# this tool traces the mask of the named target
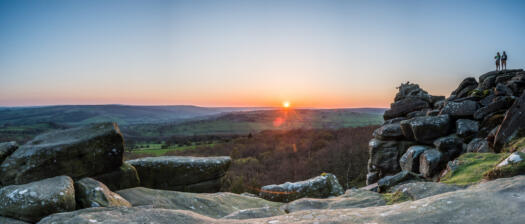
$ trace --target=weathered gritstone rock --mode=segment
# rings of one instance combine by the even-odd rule
[[[321,209],[333,209],[356,208],[360,208],[378,206],[386,205],[386,202],[382,196],[378,193],[366,190],[356,189],[349,189],[343,195],[326,199],[321,199],[305,198],[294,201],[286,204],[281,207],[288,213],[300,211],[304,210]]]
[[[384,141],[373,139],[369,143],[369,158],[368,165],[369,177],[367,177],[367,183],[370,184],[376,182],[380,178],[385,176],[389,174],[394,174],[400,171],[401,169],[398,162],[400,158],[406,151],[409,147],[415,144],[414,142],[406,141]],[[377,175],[373,174],[377,172]]]
[[[385,120],[388,120],[393,118],[405,116],[407,114],[411,112],[420,110],[428,108],[430,108],[430,104],[426,101],[419,98],[413,97],[408,97],[401,100],[395,102],[391,104],[391,108],[385,112],[383,116]]]
[[[278,185],[271,185],[263,186],[260,191],[259,196],[267,200],[281,202],[289,202],[301,198],[305,197],[318,198],[324,198],[332,196],[337,196],[343,194],[344,192],[335,175],[327,173],[323,173],[322,175],[303,181],[296,182],[292,183],[288,182]]]
[[[107,186],[102,183],[91,178],[83,178],[75,183],[75,196],[78,208],[101,207],[131,207],[130,203],[119,195],[115,193],[110,191]]]
[[[405,130],[405,128],[402,128],[405,136],[412,134],[414,139],[418,142],[426,144],[432,144],[434,140],[440,137],[445,136],[449,133],[451,127],[450,123],[451,123],[449,115],[438,115],[440,116],[423,117],[419,117],[413,118],[409,120],[401,122],[402,127],[407,125],[411,128],[409,130]]]
[[[470,139],[478,133],[479,129],[479,124],[477,121],[466,119],[458,119],[456,122],[456,132],[457,136],[467,139]]]
[[[29,224],[29,223],[19,220],[3,217],[0,216],[0,223],[3,224]]]
[[[275,207],[262,207],[264,208],[259,208],[245,209],[234,212],[233,213],[222,218],[223,219],[246,219],[263,218],[277,216],[286,214],[282,209]]]
[[[513,94],[512,90],[504,84],[498,83],[495,88],[494,90],[494,94],[497,96],[512,96]],[[498,79],[496,79],[496,82],[498,82]]]
[[[443,155],[445,160],[452,160],[461,154],[463,150],[463,139],[459,138],[453,134],[453,135],[448,136],[439,138],[434,141],[434,145],[438,151],[439,150]]]
[[[460,85],[450,94],[455,96],[455,98],[460,98],[467,97],[470,91],[474,90],[478,85],[478,83],[474,77],[469,77],[465,79],[460,83]]]
[[[334,209],[312,209],[292,212],[288,214],[272,217],[256,219],[236,220],[223,220],[210,218],[191,212],[187,211],[140,207],[128,208],[93,208],[64,213],[54,214],[40,221],[39,224],[65,223],[91,224],[96,222],[105,223],[171,223],[175,220],[180,223],[294,223],[376,223],[394,224],[409,223],[458,223],[467,224],[490,223],[522,224],[525,217],[522,206],[525,202],[525,176],[517,176],[512,178],[504,178],[476,185],[463,190],[457,190],[420,199],[387,206],[379,206],[360,208]]]
[[[424,90],[420,88],[418,84],[412,83],[406,82],[408,83],[403,83],[396,89],[400,89],[396,95],[394,100],[395,102],[400,101],[407,98],[416,98],[421,99],[425,101],[433,103],[435,100],[439,100],[441,98],[439,97],[435,97],[431,96]]]
[[[231,157],[194,157],[172,156],[163,156],[161,157],[150,157],[127,161],[130,164],[136,168],[141,182],[141,186],[158,189],[183,191],[190,192],[216,192],[220,190],[220,178],[224,176],[230,165],[231,161]]]
[[[407,152],[403,154],[399,161],[402,171],[419,172],[419,158],[422,153],[427,150],[431,149],[432,148],[428,146],[416,145],[409,148],[408,148]]]
[[[140,180],[138,174],[136,170],[133,166],[126,162],[124,162],[121,167],[113,171],[92,178],[103,183],[112,191],[123,189],[136,187],[140,186]]]
[[[75,210],[75,191],[73,185],[73,181],[70,177],[64,176],[54,177],[22,185],[12,185],[0,188],[0,215],[31,222],[35,222],[46,216],[55,213]]]
[[[14,141],[10,141],[12,142],[8,142],[0,143],[0,164],[11,154],[18,148],[18,144]]]
[[[499,152],[503,146],[511,141],[520,131],[524,131],[525,127],[525,90],[519,98],[518,98],[507,112],[505,117],[498,130],[494,140],[494,147],[496,152]]]
[[[0,167],[0,180],[3,185],[18,184],[22,184],[59,175],[67,175],[75,179],[88,176],[92,176],[111,171],[120,167],[122,163],[123,143],[123,139],[116,124],[108,123],[102,123],[64,130],[54,131],[37,136],[33,140],[19,148],[3,161]]]
[[[189,211],[154,208],[148,208],[134,207],[130,208],[124,207],[107,207],[105,208],[91,208],[83,209],[71,212],[54,214],[41,220],[38,224],[91,224],[95,223],[114,224],[122,224],[127,223],[140,224],[144,223],[165,224],[181,223],[188,224],[217,223],[232,223],[231,220],[226,220],[222,221],[197,214]]]
[[[410,182],[412,183],[407,183],[394,186],[389,191],[393,193],[396,192],[402,192],[407,195],[413,200],[417,200],[428,197],[441,194],[448,192],[464,189],[464,188],[457,186],[451,185],[435,182]]]
[[[447,114],[455,118],[467,118],[472,117],[479,107],[478,103],[476,101],[468,100],[464,100],[466,101],[456,102],[450,101],[446,102],[443,108],[440,113],[442,115]]]
[[[435,149],[432,149],[424,151],[420,157],[420,164],[419,168],[420,174],[421,174],[425,177],[429,178],[440,172],[443,167],[443,157],[442,153],[438,150]]]
[[[475,138],[468,144],[467,148],[467,152],[473,152],[484,153],[489,152],[492,150],[489,148],[489,144],[486,139],[480,138]]]
[[[134,207],[139,206],[152,206],[156,208],[161,208],[177,210],[187,210],[206,216],[216,218],[220,218],[241,210],[256,208],[263,208],[267,207],[272,208],[277,208],[282,205],[280,203],[267,201],[260,198],[246,196],[230,193],[214,193],[210,194],[198,193],[191,193],[163,190],[158,190],[139,187],[137,188],[126,189],[116,192],[131,203]]]
[[[391,124],[387,124],[382,126],[374,131],[373,135],[376,139],[385,140],[398,140],[403,138],[403,134],[399,123],[393,123]]]
[[[497,97],[493,98],[489,104],[485,106],[480,108],[474,113],[473,118],[477,120],[482,120],[486,118],[488,116],[494,113],[500,113],[504,111],[510,107],[514,101],[511,97],[505,96],[501,97]]]
[[[419,181],[422,179],[417,174],[407,171],[402,171],[394,175],[384,177],[378,181],[378,188],[380,192],[384,192],[391,187],[405,181],[411,180],[415,180]]]

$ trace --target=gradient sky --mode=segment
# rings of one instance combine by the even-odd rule
[[[69,104],[106,104],[169,105],[188,104],[204,106],[278,106],[287,99],[296,107],[387,107],[394,97],[396,86],[405,81],[418,83],[432,94],[448,95],[467,76],[477,76],[494,68],[493,57],[496,51],[507,50],[509,57],[508,68],[525,68],[525,1],[259,1],[198,1],[119,1],[115,0],[63,1],[8,1],[0,0],[0,105],[7,106]]]

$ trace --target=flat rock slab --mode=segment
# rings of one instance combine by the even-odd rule
[[[146,188],[139,187],[118,191],[116,192],[131,203],[134,206],[153,206],[157,208],[161,208],[183,210],[187,210],[206,216],[216,218],[221,218],[239,210],[255,208],[262,208],[266,207],[273,208],[279,207],[281,203],[272,202],[259,198],[229,193],[211,193],[213,194],[179,192],[175,191],[149,189]]]
[[[75,210],[75,192],[72,178],[65,176],[54,177],[22,185],[12,185],[0,188],[0,215],[31,222],[35,222],[46,216],[55,213]]]
[[[114,170],[121,166],[122,162],[123,144],[123,139],[117,126],[113,123],[100,123],[64,130],[54,131],[37,136],[31,141],[19,148],[3,161],[0,167],[0,180],[3,185],[22,184],[60,175],[66,175],[75,179],[88,176],[93,176]]]
[[[391,193],[395,192],[400,191],[404,193],[409,196],[412,200],[416,200],[436,195],[441,194],[448,192],[464,189],[464,188],[458,186],[445,184],[436,182],[413,182],[411,183],[402,184],[394,186],[390,190]]]
[[[289,203],[282,206],[283,210],[284,210],[288,213],[306,210],[319,209],[333,209],[356,208],[360,208],[378,206],[386,205],[386,202],[382,196],[378,193],[366,190],[360,189],[350,189],[345,192],[345,194],[340,196],[326,199],[321,199],[305,198],[294,201]]]
[[[340,195],[344,193],[343,189],[339,183],[336,176],[328,173],[325,173],[321,175],[304,181],[294,182],[295,183],[288,182],[278,185],[271,185],[263,186],[260,191],[259,194],[260,197],[271,201],[284,202],[289,202],[301,198],[305,197],[318,198],[324,198],[332,196],[336,196]]]
[[[173,156],[164,156],[160,157],[149,157],[126,161],[137,169],[141,183],[141,186],[158,189],[184,191],[201,192],[217,192],[220,188],[220,183],[219,179],[224,176],[231,163],[231,157],[195,157]]]
[[[191,212],[187,211],[156,208],[139,208],[135,207],[131,208],[121,207],[113,207],[109,208],[89,208],[66,213],[57,213],[43,219],[37,224],[64,224],[68,223],[75,224],[94,224],[98,223],[109,224],[122,224],[126,223],[141,224],[145,223],[164,224],[182,223],[187,224],[218,223],[232,223],[231,220],[225,220],[223,221],[214,219]]]
[[[19,220],[3,217],[0,216],[0,223],[5,224],[28,224],[30,223],[26,222]]]

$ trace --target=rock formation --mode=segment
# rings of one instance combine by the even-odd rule
[[[369,157],[367,183],[372,184],[386,176],[396,174],[402,170],[419,173],[427,179],[437,179],[447,162],[453,160],[464,152],[499,152],[507,144],[525,131],[525,71],[518,69],[483,74],[479,78],[479,82],[473,77],[465,78],[448,98],[434,96],[430,95],[416,84],[406,83],[401,85],[390,109],[384,113],[385,124],[374,132],[373,137],[369,144]]]

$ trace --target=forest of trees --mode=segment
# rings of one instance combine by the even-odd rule
[[[304,180],[317,176],[324,172],[335,174],[343,187],[348,188],[364,185],[365,181],[368,156],[368,142],[377,126],[369,126],[365,127],[345,128],[335,130],[329,129],[320,129],[281,131],[265,131],[255,134],[236,138],[229,141],[211,146],[200,146],[193,150],[175,151],[169,152],[165,155],[196,156],[231,156],[233,161],[231,166],[224,180],[222,191],[241,193],[245,192],[256,193],[260,187],[265,185]],[[133,153],[126,155],[128,159],[147,156]]]

